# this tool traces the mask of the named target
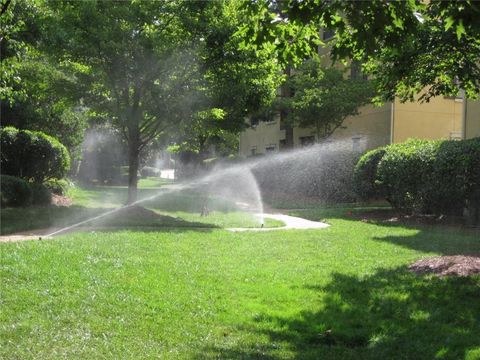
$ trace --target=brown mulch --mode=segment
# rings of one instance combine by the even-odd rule
[[[409,266],[410,271],[420,274],[433,274],[440,277],[447,276],[467,276],[480,273],[480,256],[453,255],[455,256],[440,256],[421,259]]]
[[[52,194],[52,204],[58,206],[63,206],[67,207],[71,206],[73,202],[72,199],[66,196],[56,195],[57,194]]]

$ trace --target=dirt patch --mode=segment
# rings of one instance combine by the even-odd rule
[[[72,205],[73,203],[72,199],[66,196],[56,195],[58,194],[52,194],[52,202],[51,200],[52,205],[60,206],[64,206],[68,207]]]
[[[422,259],[409,266],[410,271],[420,274],[433,274],[440,277],[447,276],[467,276],[480,273],[480,256],[475,256],[455,255],[453,256],[440,256]]]

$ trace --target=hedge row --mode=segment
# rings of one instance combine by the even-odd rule
[[[19,178],[7,175],[0,175],[0,202],[2,207],[22,207],[30,205],[46,205],[50,204],[52,197],[51,191],[44,184],[31,183]]]
[[[363,199],[378,198],[386,198],[395,208],[412,213],[422,213],[462,215],[465,209],[469,209],[478,216],[480,205],[480,138],[459,141],[438,141],[410,140],[404,143],[394,144],[368,152],[361,157],[355,168],[354,179],[357,194]]]
[[[60,179],[65,176],[70,167],[70,158],[67,149],[56,139],[41,132],[25,130],[21,130],[11,127],[4,127],[0,132],[1,159],[0,164],[2,174],[18,177],[31,182],[40,183],[47,179]]]

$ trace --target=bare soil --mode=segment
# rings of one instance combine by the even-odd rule
[[[463,277],[480,273],[480,256],[455,255],[453,256],[440,256],[421,259],[409,266],[410,271],[420,274],[432,274],[440,277],[447,276],[461,276]]]
[[[52,205],[60,206],[64,206],[68,207],[72,205],[73,203],[72,199],[66,196],[56,195],[57,194],[52,194],[52,202],[51,200]]]

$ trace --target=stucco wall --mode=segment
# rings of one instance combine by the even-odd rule
[[[441,97],[432,98],[429,103],[423,103],[415,102],[401,103],[395,99],[393,122],[393,143],[402,142],[409,138],[430,139],[457,139],[461,137],[462,129],[462,122],[463,104],[461,99],[448,99]]]
[[[355,141],[360,141],[360,150],[365,150],[374,148],[388,144],[390,139],[390,113],[391,106],[389,103],[377,108],[370,104],[359,109],[359,115],[347,117],[342,126],[335,131],[327,141],[344,140],[347,147],[350,142],[353,148]],[[301,146],[300,137],[312,135],[316,135],[314,129],[306,129],[294,128],[294,146],[297,147]]]
[[[239,149],[240,155],[247,156],[252,156],[252,149],[255,149],[255,154],[264,154],[268,146],[275,146],[274,152],[279,152],[280,140],[285,139],[285,131],[280,129],[280,121],[278,117],[272,122],[260,122],[257,126],[247,129],[240,134]]]
[[[466,113],[466,126],[465,137],[467,138],[480,137],[480,100],[475,101],[471,100],[467,100]]]

